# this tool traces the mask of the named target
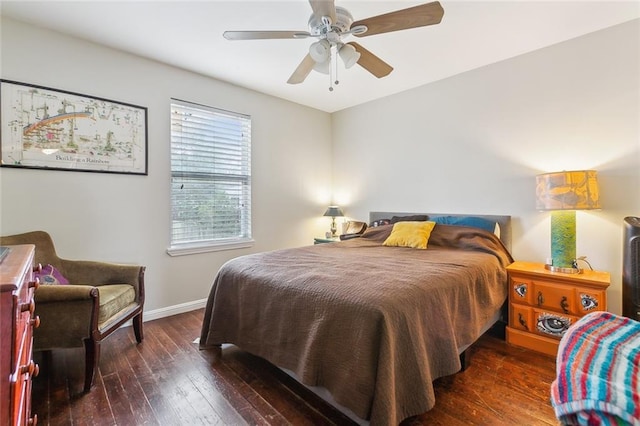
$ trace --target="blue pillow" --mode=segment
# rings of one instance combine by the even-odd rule
[[[478,217],[468,216],[454,217],[456,216],[441,216],[437,217],[432,217],[429,219],[439,224],[453,225],[462,226],[473,227],[482,229],[487,231],[491,233],[494,233],[496,226],[496,222],[486,219]]]

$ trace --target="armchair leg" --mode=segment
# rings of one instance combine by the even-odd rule
[[[85,375],[84,392],[89,392],[91,388],[93,381],[95,373],[99,363],[100,353],[100,342],[92,339],[84,339],[85,349]]]
[[[136,339],[138,343],[141,343],[144,337],[143,334],[143,322],[142,317],[143,313],[141,312],[132,319],[133,323],[134,332]]]

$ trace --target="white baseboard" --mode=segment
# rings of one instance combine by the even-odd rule
[[[206,306],[207,298],[202,299],[157,309],[150,311],[145,311],[143,314],[143,321],[149,321],[183,313],[191,311],[202,308]]]
[[[206,307],[207,298],[202,299],[157,309],[149,311],[144,311],[143,316],[143,322],[150,321],[187,312]],[[122,327],[131,326],[132,324],[131,320],[123,324]]]

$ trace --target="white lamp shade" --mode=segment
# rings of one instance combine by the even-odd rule
[[[356,50],[353,46],[348,44],[344,44],[339,51],[339,54],[344,63],[345,68],[349,68],[356,64],[360,58],[360,53],[356,51]]]
[[[326,61],[329,59],[331,46],[327,40],[323,39],[314,43],[310,45],[309,53],[313,60],[317,63],[321,63]]]
[[[313,68],[316,71],[320,73],[327,74],[327,76],[330,72],[330,65],[331,61],[327,60],[328,61],[320,62],[316,62]]]

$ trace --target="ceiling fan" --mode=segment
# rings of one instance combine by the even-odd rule
[[[223,36],[229,40],[288,39],[314,38],[318,40],[310,45],[308,52],[286,83],[293,84],[302,83],[312,70],[330,75],[330,86],[328,90],[333,91],[333,83],[338,84],[337,75],[337,55],[342,59],[346,68],[350,68],[356,63],[378,78],[386,77],[394,68],[356,42],[342,42],[343,37],[352,36],[361,37],[437,24],[441,22],[444,10],[438,1],[428,3],[356,21],[347,9],[335,5],[334,0],[308,0],[313,11],[308,22],[309,31],[224,31]]]

